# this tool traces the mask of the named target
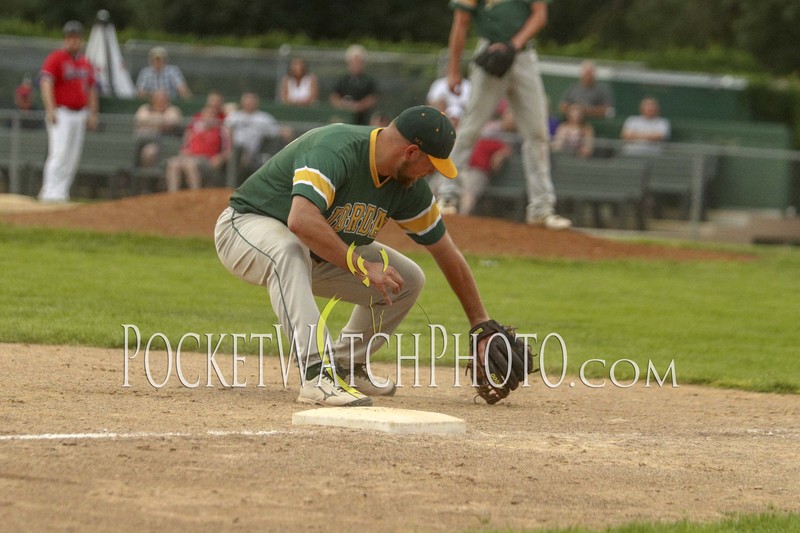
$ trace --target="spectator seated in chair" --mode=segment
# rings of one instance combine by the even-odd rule
[[[234,153],[238,155],[237,166],[239,175],[246,177],[262,165],[260,156],[265,139],[274,139],[280,141],[282,146],[288,143],[293,137],[291,128],[280,125],[272,115],[259,109],[260,100],[257,94],[249,91],[241,95],[239,109],[231,112],[226,116],[224,124],[231,131]]]
[[[288,73],[281,79],[281,101],[284,105],[301,106],[310,106],[319,104],[319,93],[317,77],[313,73],[309,73],[306,62],[301,58],[293,58],[290,63]]]
[[[570,153],[582,158],[587,158],[592,155],[594,147],[594,130],[592,126],[586,122],[584,110],[582,106],[577,104],[573,104],[568,107],[566,120],[558,125],[553,139],[551,143],[551,149],[556,152]]]
[[[640,104],[640,115],[628,117],[623,124],[621,136],[625,143],[622,150],[623,155],[647,156],[658,155],[662,152],[664,142],[669,140],[671,133],[671,125],[669,120],[660,116],[660,110],[658,100],[651,97],[643,98]]]
[[[183,118],[181,110],[171,103],[168,93],[164,90],[160,89],[153,92],[148,103],[142,104],[137,111],[134,118],[134,133],[136,140],[136,166],[143,167],[152,167],[157,166],[160,160],[160,140],[163,135],[179,135]]]
[[[165,48],[158,46],[151,49],[148,55],[150,65],[143,68],[139,73],[136,84],[137,93],[138,97],[148,97],[155,91],[161,89],[166,91],[172,101],[179,97],[186,99],[191,98],[191,92],[180,69],[176,66],[167,63],[168,55]]]
[[[366,57],[366,51],[363,46],[355,44],[350,46],[346,51],[347,71],[343,76],[338,79],[329,98],[330,103],[333,107],[355,114],[355,124],[367,125],[371,115],[377,104],[378,98],[378,89],[376,81],[364,72]]]
[[[15,107],[20,113],[20,127],[28,129],[34,129],[43,127],[42,119],[34,113],[36,109],[35,103],[36,99],[36,93],[32,77],[29,73],[25,73],[21,82],[16,88],[14,94],[14,101]],[[11,125],[9,120],[9,126]]]
[[[569,86],[563,94],[559,106],[559,111],[566,116],[568,107],[573,104],[577,104],[583,107],[585,116],[590,119],[597,119],[612,118],[615,114],[613,95],[609,85],[597,81],[596,66],[594,62],[586,60],[581,65],[581,72],[579,81]]]
[[[462,188],[459,203],[459,215],[470,215],[485,189],[492,175],[502,170],[507,159],[513,155],[513,149],[506,141],[508,136],[516,132],[516,128],[510,107],[504,106],[500,120],[488,122],[482,131],[481,138],[476,142],[467,167],[462,174]]]
[[[188,188],[197,189],[202,187],[204,177],[207,182],[215,184],[219,183],[221,176],[221,171],[229,157],[231,152],[231,143],[229,130],[219,121],[216,108],[206,105],[201,112],[199,119],[193,121],[186,129],[184,135],[184,143],[180,154],[167,160],[166,180],[168,192],[176,192],[181,186],[181,178],[185,177]]]

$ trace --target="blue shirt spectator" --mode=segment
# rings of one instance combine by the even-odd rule
[[[143,68],[138,75],[136,86],[138,97],[149,97],[155,90],[163,90],[167,92],[171,100],[175,100],[179,96],[185,99],[191,97],[191,92],[188,87],[181,71],[177,66],[167,64],[167,51],[162,47],[154,47],[149,53],[150,66]]]

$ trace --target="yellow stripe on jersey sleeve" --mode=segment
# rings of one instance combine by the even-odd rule
[[[429,207],[413,218],[401,220],[396,220],[397,224],[408,233],[412,233],[421,236],[432,230],[441,219],[441,215],[437,203],[433,199]]]
[[[323,174],[318,170],[307,167],[303,167],[295,170],[293,181],[293,185],[303,184],[311,186],[325,201],[328,209],[332,205],[335,193],[335,188],[331,181]]]

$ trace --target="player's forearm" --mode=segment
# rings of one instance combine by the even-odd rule
[[[457,10],[455,11],[448,42],[449,56],[447,68],[447,76],[460,76],[461,68],[460,64],[464,49],[468,30],[470,22],[470,15],[463,11]]]
[[[460,261],[452,264],[448,274],[446,276],[450,285],[460,302],[471,327],[490,319],[482,303],[475,281],[464,258],[459,254]]]
[[[471,327],[490,319],[482,303],[475,280],[463,256],[454,245],[448,233],[437,243],[428,247],[428,248],[460,302],[469,322]]]
[[[98,123],[99,119],[98,113],[99,107],[99,100],[97,91],[95,87],[92,87],[89,91],[88,106],[89,110],[89,114],[87,122],[87,127],[93,130],[97,128]]]
[[[525,23],[515,35],[511,39],[512,43],[519,51],[546,26],[548,18],[548,10],[547,3],[543,2],[535,2],[531,7],[531,14],[528,18]]]
[[[347,247],[330,226],[325,218],[316,206],[309,200],[301,196],[294,196],[287,223],[290,230],[313,252],[322,259],[343,269],[348,270],[346,261]]]
[[[379,292],[387,303],[391,304],[393,294],[397,294],[403,285],[403,280],[399,273],[391,266],[386,267],[381,264],[363,260],[359,254],[351,251],[329,225],[317,206],[307,199],[301,196],[294,196],[287,223],[290,230],[316,255],[326,261],[346,271],[350,271],[356,276],[363,280],[363,276],[368,278],[367,286]],[[359,265],[359,269],[354,269],[348,263],[348,254],[353,265]]]
[[[98,93],[97,89],[94,87],[89,90],[89,110],[92,115],[97,115],[99,111],[99,100]]]
[[[55,103],[53,82],[50,78],[44,77],[41,81],[40,87],[42,103],[45,111],[51,113],[55,111]]]

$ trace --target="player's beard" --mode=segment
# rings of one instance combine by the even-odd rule
[[[410,189],[419,178],[411,177],[408,173],[408,169],[411,165],[411,163],[405,160],[400,166],[397,172],[397,176],[394,178],[405,188]]]

